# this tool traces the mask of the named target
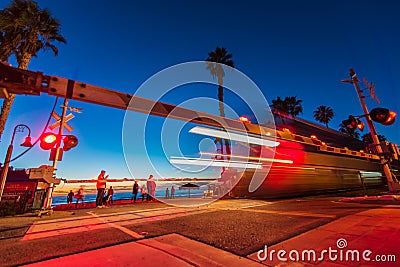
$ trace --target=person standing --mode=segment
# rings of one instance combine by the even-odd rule
[[[155,196],[156,184],[154,180],[153,179],[153,175],[150,175],[148,180],[146,184],[147,184],[147,199],[148,201],[152,201],[153,200]]]
[[[140,190],[142,201],[143,202],[146,196],[146,201],[147,199],[146,193],[147,195],[146,190],[145,184],[144,186],[143,184]]]
[[[27,205],[30,198],[31,198],[31,193],[27,186],[24,191],[20,193],[18,193],[17,198],[16,196],[15,202],[19,204],[16,206],[18,214],[19,213],[25,213],[27,209]]]
[[[139,189],[139,186],[136,180],[135,181],[133,185],[133,186],[132,195],[133,193],[132,199],[133,203],[136,203],[136,200]]]
[[[172,186],[171,191],[171,199],[175,199],[174,198],[175,189],[174,186]]]
[[[166,191],[166,199],[169,199],[170,197],[169,193],[169,189],[167,186]]]
[[[101,207],[102,205],[104,194],[106,186],[106,181],[109,175],[105,175],[106,171],[104,170],[102,170],[98,177],[96,186],[97,190],[96,205],[97,207]]]
[[[113,196],[114,190],[112,186],[110,186],[109,190],[108,188],[107,197],[107,203],[105,204],[113,204]]]
[[[73,200],[74,194],[72,190],[71,189],[67,196],[67,208],[71,208]]]

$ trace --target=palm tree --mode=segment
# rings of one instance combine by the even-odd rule
[[[283,101],[278,95],[277,99],[273,100],[272,99],[272,103],[273,109],[281,111],[295,117],[300,114],[303,110],[302,105],[302,100],[298,100],[296,96],[286,97]]]
[[[285,98],[286,103],[287,102],[289,109],[289,114],[295,117],[301,113],[303,112],[302,104],[302,100],[297,100],[297,98],[296,96],[293,96]]]
[[[360,139],[360,134],[356,129],[347,127],[347,126],[342,123],[338,125],[340,126],[339,131],[340,132],[347,135],[352,137],[356,139]]]
[[[60,33],[60,22],[56,19],[52,17],[48,9],[41,10],[36,2],[29,0],[15,0],[7,7],[0,11],[0,52],[1,56],[0,60],[7,61],[11,55],[15,56],[20,69],[27,69],[32,57],[37,57],[38,51],[51,49],[56,57],[58,54],[58,48],[52,43],[56,41],[66,43],[66,41]],[[8,98],[4,99],[0,117],[0,137],[1,137],[10,111],[15,98],[15,94],[9,94]]]
[[[325,123],[326,127],[329,128],[328,125],[329,121],[334,117],[334,113],[332,108],[331,107],[323,106],[319,106],[314,112],[314,119],[320,122]]]
[[[282,111],[283,112],[288,113],[289,111],[289,109],[285,102],[278,96],[277,99],[272,100],[272,106],[274,110]]]
[[[206,69],[209,70],[211,75],[218,78],[218,91],[219,109],[221,117],[225,117],[224,106],[224,101],[223,78],[225,74],[222,63],[226,65],[233,68],[235,63],[231,59],[233,55],[228,53],[226,48],[216,47],[215,51],[208,52],[208,58],[206,59],[207,65]],[[229,142],[228,140],[224,140],[227,155],[231,154]],[[223,145],[221,139],[217,139],[215,143],[220,143],[221,147],[221,154],[223,154]]]

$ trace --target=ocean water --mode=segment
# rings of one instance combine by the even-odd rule
[[[169,187],[169,194],[172,186],[174,186],[175,190],[175,198],[188,198],[189,190],[185,189],[180,191],[178,187],[188,182],[176,183],[171,183],[157,182],[155,197],[159,199],[165,199],[166,193],[166,188]],[[133,197],[132,192],[130,188],[119,188],[113,186],[114,190],[113,200],[130,199]],[[208,189],[208,182],[193,182],[201,187],[198,189],[190,189],[190,197],[202,197],[205,190]],[[63,195],[53,196],[52,201],[52,205],[55,206],[61,204],[67,204],[67,194]],[[84,194],[84,202],[95,202],[96,200],[97,193],[92,190],[88,191],[90,192]],[[137,195],[137,200],[141,201],[141,195],[139,192]],[[73,201],[75,202],[76,200],[74,197]]]

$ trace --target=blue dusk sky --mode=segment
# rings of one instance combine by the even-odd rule
[[[173,0],[165,1],[39,0],[39,7],[48,9],[62,24],[61,32],[67,40],[67,44],[58,44],[60,54],[55,58],[50,51],[40,53],[29,65],[30,70],[72,79],[123,92],[133,93],[148,79],[161,70],[180,63],[207,59],[209,51],[215,50],[217,46],[226,48],[232,54],[236,69],[248,76],[261,90],[269,103],[278,96],[295,96],[303,101],[303,114],[299,117],[313,122],[313,111],[320,105],[331,106],[336,115],[330,123],[331,128],[337,129],[340,122],[351,114],[361,116],[362,110],[353,85],[339,82],[349,78],[349,69],[353,67],[359,77],[375,83],[377,95],[381,102],[379,106],[400,112],[400,30],[400,3],[396,1],[286,1],[179,1]],[[134,170],[130,173],[124,158],[122,136],[125,111],[71,100],[70,106],[83,108],[82,114],[75,114],[75,118],[69,122],[79,140],[79,145],[64,154],[63,160],[58,163],[57,176],[69,179],[86,179],[96,177],[101,169],[107,170],[111,178],[146,178],[151,172],[156,176],[191,176],[171,167],[158,150],[161,126],[165,119],[151,118],[147,126],[150,152],[157,168],[162,169],[162,175],[155,174],[152,169],[142,163],[144,155],[139,152],[128,160],[135,161]],[[17,96],[0,144],[0,156],[4,157],[15,124],[24,123],[31,127],[33,137],[38,137],[51,111],[55,98],[45,95],[39,96]],[[217,89],[215,85],[189,85],[164,96],[163,101],[175,104],[193,98],[204,97],[217,99]],[[43,164],[50,164],[48,151],[43,151],[38,146],[10,164],[19,168],[37,167]],[[392,142],[400,144],[400,125],[398,120],[393,126],[377,125],[377,130]],[[182,152],[195,157],[201,138],[193,137],[190,142],[182,143]],[[24,150],[17,145],[24,139],[25,133],[16,133],[14,157]],[[227,92],[226,97],[227,105],[239,107],[241,102]],[[379,105],[373,100],[367,97],[367,104],[370,110]],[[210,108],[217,114],[218,103],[210,101]],[[1,10],[11,1],[5,0],[0,3]],[[60,98],[56,111],[60,114],[62,102]]]

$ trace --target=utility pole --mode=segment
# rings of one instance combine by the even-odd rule
[[[382,155],[383,151],[380,143],[376,129],[370,116],[364,98],[366,97],[362,95],[362,90],[360,89],[359,80],[354,70],[350,68],[351,81],[347,80],[341,80],[344,82],[349,82],[353,84],[355,88],[359,98],[370,132],[373,141],[379,156],[380,156],[380,160],[383,167],[383,170],[387,179],[389,192],[394,193],[399,191],[400,187],[398,182],[393,180],[393,175],[390,170],[388,162]]]
[[[54,157],[52,166],[54,170],[54,175],[56,175],[56,170],[58,159],[61,153],[61,146],[63,131],[66,114],[68,106],[68,99],[64,98],[62,114],[60,122],[59,130],[58,134],[59,138],[56,145],[55,157]],[[43,208],[51,208],[52,202],[52,196],[54,189],[54,183],[51,183],[47,191],[46,199],[45,199],[44,203]]]

